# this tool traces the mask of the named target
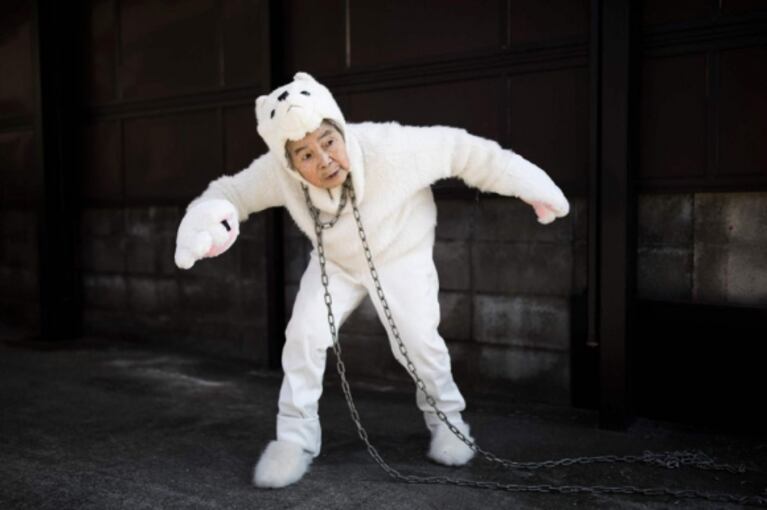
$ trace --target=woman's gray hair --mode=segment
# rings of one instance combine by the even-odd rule
[[[334,120],[328,118],[324,118],[321,124],[327,123],[337,131],[345,141],[345,134],[339,123]],[[289,167],[293,170],[296,170],[293,165],[291,156],[288,150],[287,143],[286,141],[285,150],[285,157]]]

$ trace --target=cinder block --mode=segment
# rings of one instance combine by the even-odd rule
[[[436,231],[436,238],[443,240],[468,240],[471,236],[472,228],[474,220],[475,209],[475,205],[474,201],[446,199],[437,201],[437,207],[438,213]]]
[[[523,397],[552,403],[570,403],[570,362],[568,353],[519,348],[506,348],[498,346],[484,345],[481,349],[479,363],[481,372],[488,380],[496,379],[501,383],[512,384],[516,393]]]
[[[263,239],[249,238],[243,238],[238,240],[231,250],[236,250],[240,255],[241,274],[242,278],[265,281],[267,277],[266,258],[266,241]],[[269,272],[273,269],[269,267]]]
[[[226,358],[242,358],[243,352],[242,339],[237,326],[228,321],[203,317],[189,322],[191,327],[183,338],[184,342],[195,350]]]
[[[532,296],[509,297],[503,296],[477,295],[474,298],[473,328],[475,340],[482,343],[503,344],[521,347],[542,348],[564,351],[569,350],[570,338],[570,320],[569,303],[567,298]]]
[[[306,238],[306,236],[298,227],[289,214],[284,214],[283,225],[283,234],[285,239],[294,238]]]
[[[728,214],[733,228],[730,232],[730,240],[735,243],[753,244],[767,247],[767,192],[759,193],[734,193],[728,195],[729,201]]]
[[[125,217],[126,231],[128,235],[140,237],[148,239],[155,235],[175,235],[181,220],[185,211],[178,207],[170,207],[151,206],[147,207],[125,208]]]
[[[713,303],[730,303],[754,306],[762,306],[767,303],[767,260],[763,246],[734,243],[727,245],[696,243],[695,250],[694,285],[694,301]]]
[[[259,242],[266,242],[266,226],[268,215],[268,213],[257,213],[255,214],[251,214],[249,218],[240,224],[240,240],[245,239],[253,239]]]
[[[541,294],[567,296],[571,293],[573,255],[571,245],[566,245],[543,243],[489,243],[475,242],[472,248],[472,264],[474,289],[483,292],[498,292],[512,294]]]
[[[176,247],[175,236],[158,236],[155,242],[156,244],[156,252],[155,271],[159,274],[169,276],[181,271],[175,264],[175,249]]]
[[[129,307],[131,311],[141,313],[161,313],[173,310],[179,305],[179,291],[178,286],[175,280],[144,277],[129,277],[127,281]]]
[[[309,261],[309,255],[311,251],[311,245],[309,241],[304,238],[292,237],[288,238],[286,237],[284,241],[285,273],[285,278],[287,282],[294,283],[300,282],[301,277],[306,269]]]
[[[693,255],[691,248],[686,246],[681,248],[669,247],[655,247],[639,248],[637,264],[637,290],[639,298],[662,300],[689,301],[692,296],[692,277]]]
[[[713,303],[726,301],[727,289],[728,251],[726,246],[717,244],[695,243],[694,253],[693,280],[693,299],[697,302]]]
[[[493,241],[542,242],[562,244],[569,244],[573,237],[572,216],[561,218],[548,225],[539,224],[533,208],[520,200],[509,198],[493,198],[483,198],[478,204],[475,222],[474,239],[482,241]]]
[[[107,272],[120,273],[125,271],[126,267],[125,238],[120,236],[109,236],[107,237],[97,237],[83,238],[81,246],[81,259],[84,270],[94,272]]]
[[[125,240],[126,248],[125,258],[126,262],[126,268],[129,273],[138,274],[152,274],[156,272],[156,267],[158,263],[157,245],[151,238],[129,237]]]
[[[241,273],[241,255],[236,246],[234,246],[226,252],[216,257],[203,259],[196,262],[192,268],[183,272],[183,274],[196,277],[202,277],[218,279],[222,281],[235,280],[239,278]]]
[[[166,234],[161,235],[157,234],[148,239],[132,236],[126,237],[124,241],[126,248],[125,252],[126,268],[129,273],[138,274],[174,275],[180,270],[175,264],[175,239]]]
[[[469,289],[471,284],[471,270],[470,251],[469,244],[464,241],[436,241],[434,248],[434,260],[438,271],[440,287],[444,289],[457,290],[462,290]]]
[[[0,269],[0,296],[12,300],[37,300],[39,293],[39,283],[37,269],[27,269],[15,267],[3,266]]]
[[[284,292],[285,292],[285,300],[284,304],[285,308],[285,314],[286,320],[289,320],[292,314],[293,309],[297,293],[299,288],[298,284],[286,284]]]
[[[742,245],[736,244],[730,247],[730,254],[728,262],[728,297],[728,302],[752,306],[767,306],[767,248],[763,245]]]
[[[232,315],[240,309],[241,289],[238,281],[220,281],[209,278],[188,278],[179,281],[180,304],[183,310],[196,311],[195,315],[210,316]]]
[[[242,324],[242,339],[241,343],[242,347],[242,354],[245,359],[259,367],[267,367],[269,362],[269,357],[268,346],[269,342],[268,333],[266,327],[254,326],[247,324]]]
[[[18,239],[27,239],[36,238],[37,234],[37,215],[35,211],[31,211],[18,209],[5,209],[0,217],[2,224],[1,228],[4,236],[11,236]]]
[[[441,319],[439,327],[440,334],[446,339],[452,339],[467,340],[471,339],[472,331],[472,299],[470,293],[460,292],[448,292],[440,291],[439,295]]]
[[[127,287],[125,278],[121,275],[109,275],[87,274],[83,276],[84,292],[84,303],[87,308],[104,309],[108,310],[125,311],[128,303],[127,296]]]
[[[570,199],[571,210],[569,214],[573,227],[573,240],[588,242],[588,233],[589,219],[587,199],[582,197],[574,197]]]
[[[392,352],[388,338],[385,334],[375,334],[341,333],[340,338],[340,343],[342,347],[342,357],[347,369],[348,376],[354,387],[356,381],[374,379],[392,381],[396,384],[412,384],[412,380],[405,369],[397,362]],[[328,350],[328,370],[335,374],[335,357],[333,351]]]
[[[136,319],[130,314],[121,311],[96,309],[94,308],[85,308],[83,311],[83,327],[85,335],[102,335],[110,338],[123,339],[136,339],[137,337],[132,329]]]
[[[767,193],[701,193],[695,195],[695,241],[710,244],[722,244],[730,242],[766,245],[767,238]]]
[[[125,228],[124,209],[120,208],[87,208],[82,211],[81,220],[81,232],[83,237],[98,236],[110,236],[124,233]]]
[[[370,297],[366,297],[352,314],[348,318],[343,326],[342,332],[357,335],[386,335],[386,331],[379,319]]]
[[[647,246],[663,246],[690,247],[693,239],[693,196],[689,194],[648,194],[639,196],[638,205],[638,243],[640,247]]]
[[[3,248],[2,259],[5,265],[13,267],[36,270],[38,266],[39,252],[38,244],[36,238],[25,233],[11,233],[2,239]]]
[[[239,313],[244,319],[257,322],[262,325],[266,325],[267,303],[268,299],[265,280],[249,280],[240,282],[239,300]]]
[[[720,193],[700,193],[694,195],[694,235],[695,243],[716,244],[724,244],[729,241],[730,231],[733,227],[729,221],[727,210],[728,200],[726,194]]]

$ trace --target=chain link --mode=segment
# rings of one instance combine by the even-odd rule
[[[747,468],[741,464],[737,465],[718,463],[701,451],[644,452],[640,455],[612,455],[572,457],[532,462],[521,462],[501,458],[481,448],[458,429],[438,407],[435,399],[426,389],[425,383],[418,373],[401,338],[378,275],[356,201],[350,176],[344,183],[338,209],[333,218],[327,222],[321,222],[319,209],[313,205],[306,185],[302,185],[307,206],[314,221],[318,256],[329,328],[332,339],[332,347],[336,357],[336,368],[340,378],[343,393],[358,434],[370,455],[383,471],[396,480],[412,484],[444,484],[521,493],[597,494],[607,495],[616,494],[655,497],[663,496],[679,499],[698,499],[716,502],[767,507],[767,496],[749,496],[660,487],[610,486],[594,485],[508,484],[497,482],[470,480],[439,476],[420,476],[404,474],[389,465],[370,441],[353,399],[350,386],[348,382],[332,306],[323,240],[323,231],[335,225],[347,203],[347,196],[351,201],[353,214],[370,274],[390,331],[405,362],[406,369],[436,415],[457,438],[488,461],[509,469],[539,470],[576,465],[604,464],[646,464],[672,469],[683,467],[691,467],[704,470],[744,473]]]

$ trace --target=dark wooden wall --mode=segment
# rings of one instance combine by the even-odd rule
[[[32,1],[3,2],[0,9],[0,121],[0,311],[5,323],[37,333],[40,325],[39,259],[38,226],[43,181],[40,151],[39,104],[37,89],[37,35],[35,14]]]
[[[637,177],[639,189],[645,191],[750,191],[767,189],[767,152],[762,147],[767,135],[767,49],[767,6],[763,2],[743,0],[665,2],[648,0],[643,3],[641,45],[640,149]]]
[[[91,2],[87,52],[88,56],[86,134],[87,162],[83,176],[83,195],[86,205],[184,204],[211,180],[225,172],[244,167],[263,150],[253,122],[253,97],[270,87],[266,2],[198,0],[172,3],[103,0]]]
[[[316,74],[335,92],[349,121],[390,120],[419,125],[441,124],[459,126],[513,148],[546,169],[570,193],[585,194],[587,187],[589,117],[588,102],[589,1],[585,0],[556,0],[547,2],[463,1],[373,2],[334,0],[320,3],[294,0],[283,3],[285,60],[283,68],[285,77],[297,69]]]

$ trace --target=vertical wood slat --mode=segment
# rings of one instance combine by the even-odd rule
[[[39,200],[39,240],[41,335],[45,341],[74,339],[79,333],[80,319],[79,273],[76,263],[78,195],[75,191],[80,181],[78,177],[78,130],[72,127],[72,119],[76,118],[80,99],[79,68],[80,34],[84,33],[81,23],[84,18],[78,8],[66,8],[59,4],[41,1],[35,3],[35,49],[38,108],[36,123],[38,134],[39,169],[43,183]]]
[[[633,292],[634,258],[634,223],[635,199],[632,189],[631,169],[634,122],[631,109],[635,102],[632,96],[632,68],[636,60],[632,52],[632,2],[628,0],[595,1],[600,34],[597,50],[599,54],[599,101],[597,137],[595,193],[591,199],[596,208],[596,221],[590,236],[595,238],[593,258],[597,257],[598,264],[591,264],[598,274],[594,324],[599,339],[600,359],[600,424],[608,428],[624,428],[631,414],[629,350]]]

